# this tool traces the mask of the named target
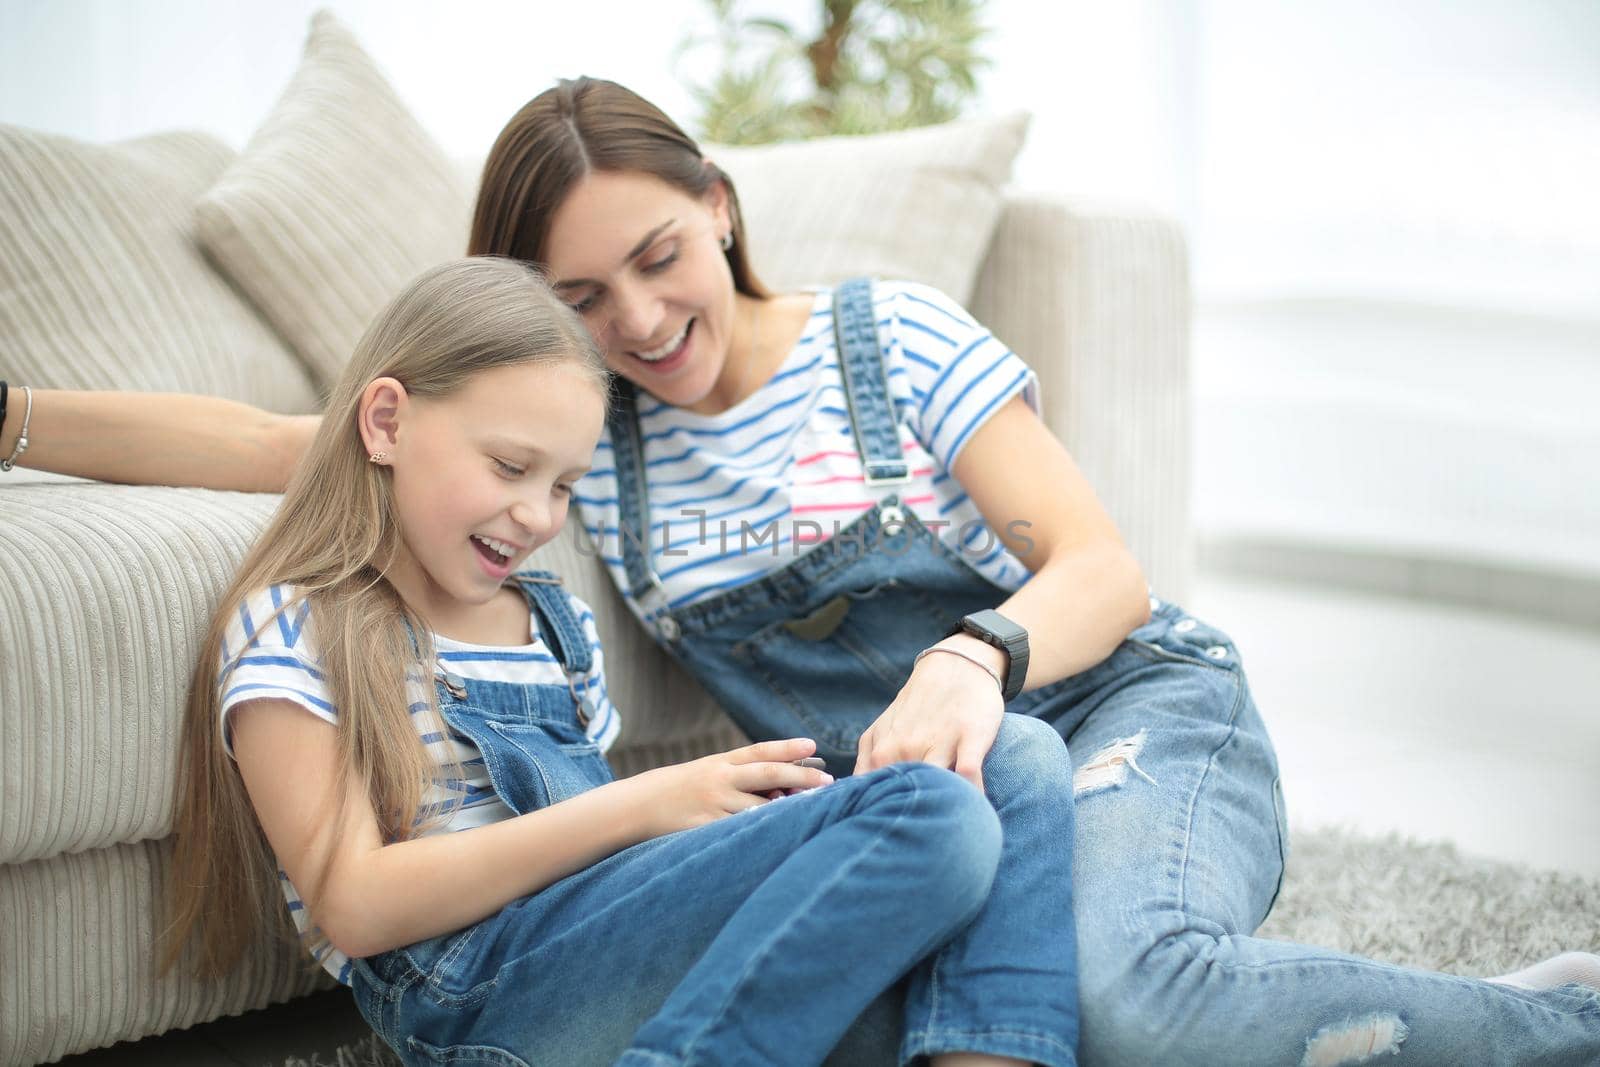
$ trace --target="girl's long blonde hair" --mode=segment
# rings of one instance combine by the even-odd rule
[[[526,363],[575,364],[590,373],[597,389],[605,390],[604,364],[587,331],[532,267],[506,258],[476,257],[443,264],[418,277],[379,314],[359,342],[329,402],[318,433],[292,479],[279,508],[223,596],[202,644],[186,704],[176,795],[176,852],[169,894],[172,922],[165,931],[159,970],[169,970],[198,936],[197,969],[204,974],[226,974],[269,920],[281,931],[289,928],[272,855],[238,773],[223,747],[219,699],[241,649],[223,664],[223,636],[238,607],[250,593],[280,583],[294,585],[308,604],[325,680],[337,710],[341,780],[363,782],[386,841],[414,835],[426,788],[436,772],[407,710],[406,671],[434,660],[429,627],[382,576],[400,544],[388,469],[370,463],[358,428],[358,409],[365,386],[378,377],[394,377],[416,398],[450,396],[481,370]],[[325,870],[301,894],[316,900]],[[342,809],[343,790],[330,800],[330,813]],[[437,717],[431,682],[424,687]],[[313,948],[327,944],[314,933]],[[283,607],[298,612],[299,599]]]

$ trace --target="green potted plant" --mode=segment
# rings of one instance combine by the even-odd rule
[[[709,52],[714,72],[707,80],[684,79],[700,107],[699,135],[707,141],[726,144],[757,144],[835,134],[871,133],[950,121],[977,95],[977,74],[990,63],[978,50],[990,32],[979,17],[979,0],[820,0],[820,27],[812,31],[784,18],[743,15],[738,0],[708,0],[714,28],[690,35],[678,48],[678,63],[705,63]]]

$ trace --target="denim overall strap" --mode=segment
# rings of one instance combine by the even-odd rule
[[[558,576],[549,571],[524,571],[514,576],[533,610],[542,638],[568,673],[586,674],[593,666],[592,650]]]
[[[847,280],[836,288],[833,297],[835,339],[851,422],[868,487],[904,484],[910,480],[910,473],[899,438],[884,367],[872,297],[872,279],[864,277]]]
[[[545,645],[551,650],[564,672],[580,726],[586,729],[593,718],[594,706],[586,691],[578,689],[577,679],[587,674],[593,667],[593,652],[559,577],[549,571],[526,571],[514,576],[530,606]]]
[[[642,440],[638,424],[636,387],[625,379],[615,378],[615,395],[608,414],[608,428],[612,444],[618,495],[620,527],[618,532],[629,596],[640,605],[646,618],[652,620],[663,640],[672,641],[677,637],[676,625],[667,612],[668,603],[665,591],[651,567],[649,556],[651,524]]]

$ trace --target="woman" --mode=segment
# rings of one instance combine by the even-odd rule
[[[595,336],[622,387],[591,472],[577,488],[584,521],[633,610],[754,737],[814,736],[835,773],[920,758],[976,780],[1004,708],[1048,720],[1078,757],[1074,895],[1079,934],[1080,1049],[1084,1063],[1341,1064],[1390,1053],[1401,1063],[1593,1063],[1600,1050],[1600,959],[1579,957],[1577,973],[1530,969],[1499,984],[1413,971],[1309,947],[1252,938],[1282,879],[1284,826],[1275,755],[1227,636],[1153,598],[1093,492],[1031,406],[1027,369],[956,305],[925,288],[888,283],[838,294],[767,295],[750,269],[733,186],[662,113],[611,83],[578,80],[544,92],[514,117],[489,156],[470,248],[540,263]],[[315,426],[205,400],[153,401],[130,413],[88,397],[49,393],[35,407],[33,463],[102,478],[276,489]],[[131,453],[186,451],[157,469],[83,440],[94,435]],[[11,417],[0,432],[0,456],[15,436]],[[272,464],[266,485],[252,462]]]

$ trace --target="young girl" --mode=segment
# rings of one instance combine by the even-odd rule
[[[226,594],[207,636],[188,702],[179,790],[175,922],[166,947],[169,967],[194,935],[206,968],[227,968],[267,916],[284,909],[322,966],[352,988],[364,1017],[407,1063],[586,1064],[818,1064],[871,1001],[907,974],[900,1056],[950,1064],[1073,1063],[1076,1034],[1070,893],[1070,768],[1056,736],[1034,720],[1009,721],[986,765],[989,798],[945,768],[906,762],[840,782],[800,762],[816,749],[810,739],[779,739],[613,782],[602,752],[618,734],[591,614],[550,575],[519,569],[563,525],[572,484],[587,470],[607,405],[603,365],[584,327],[526,265],[482,257],[445,265],[419,278],[381,314],[360,343],[283,503]]]

